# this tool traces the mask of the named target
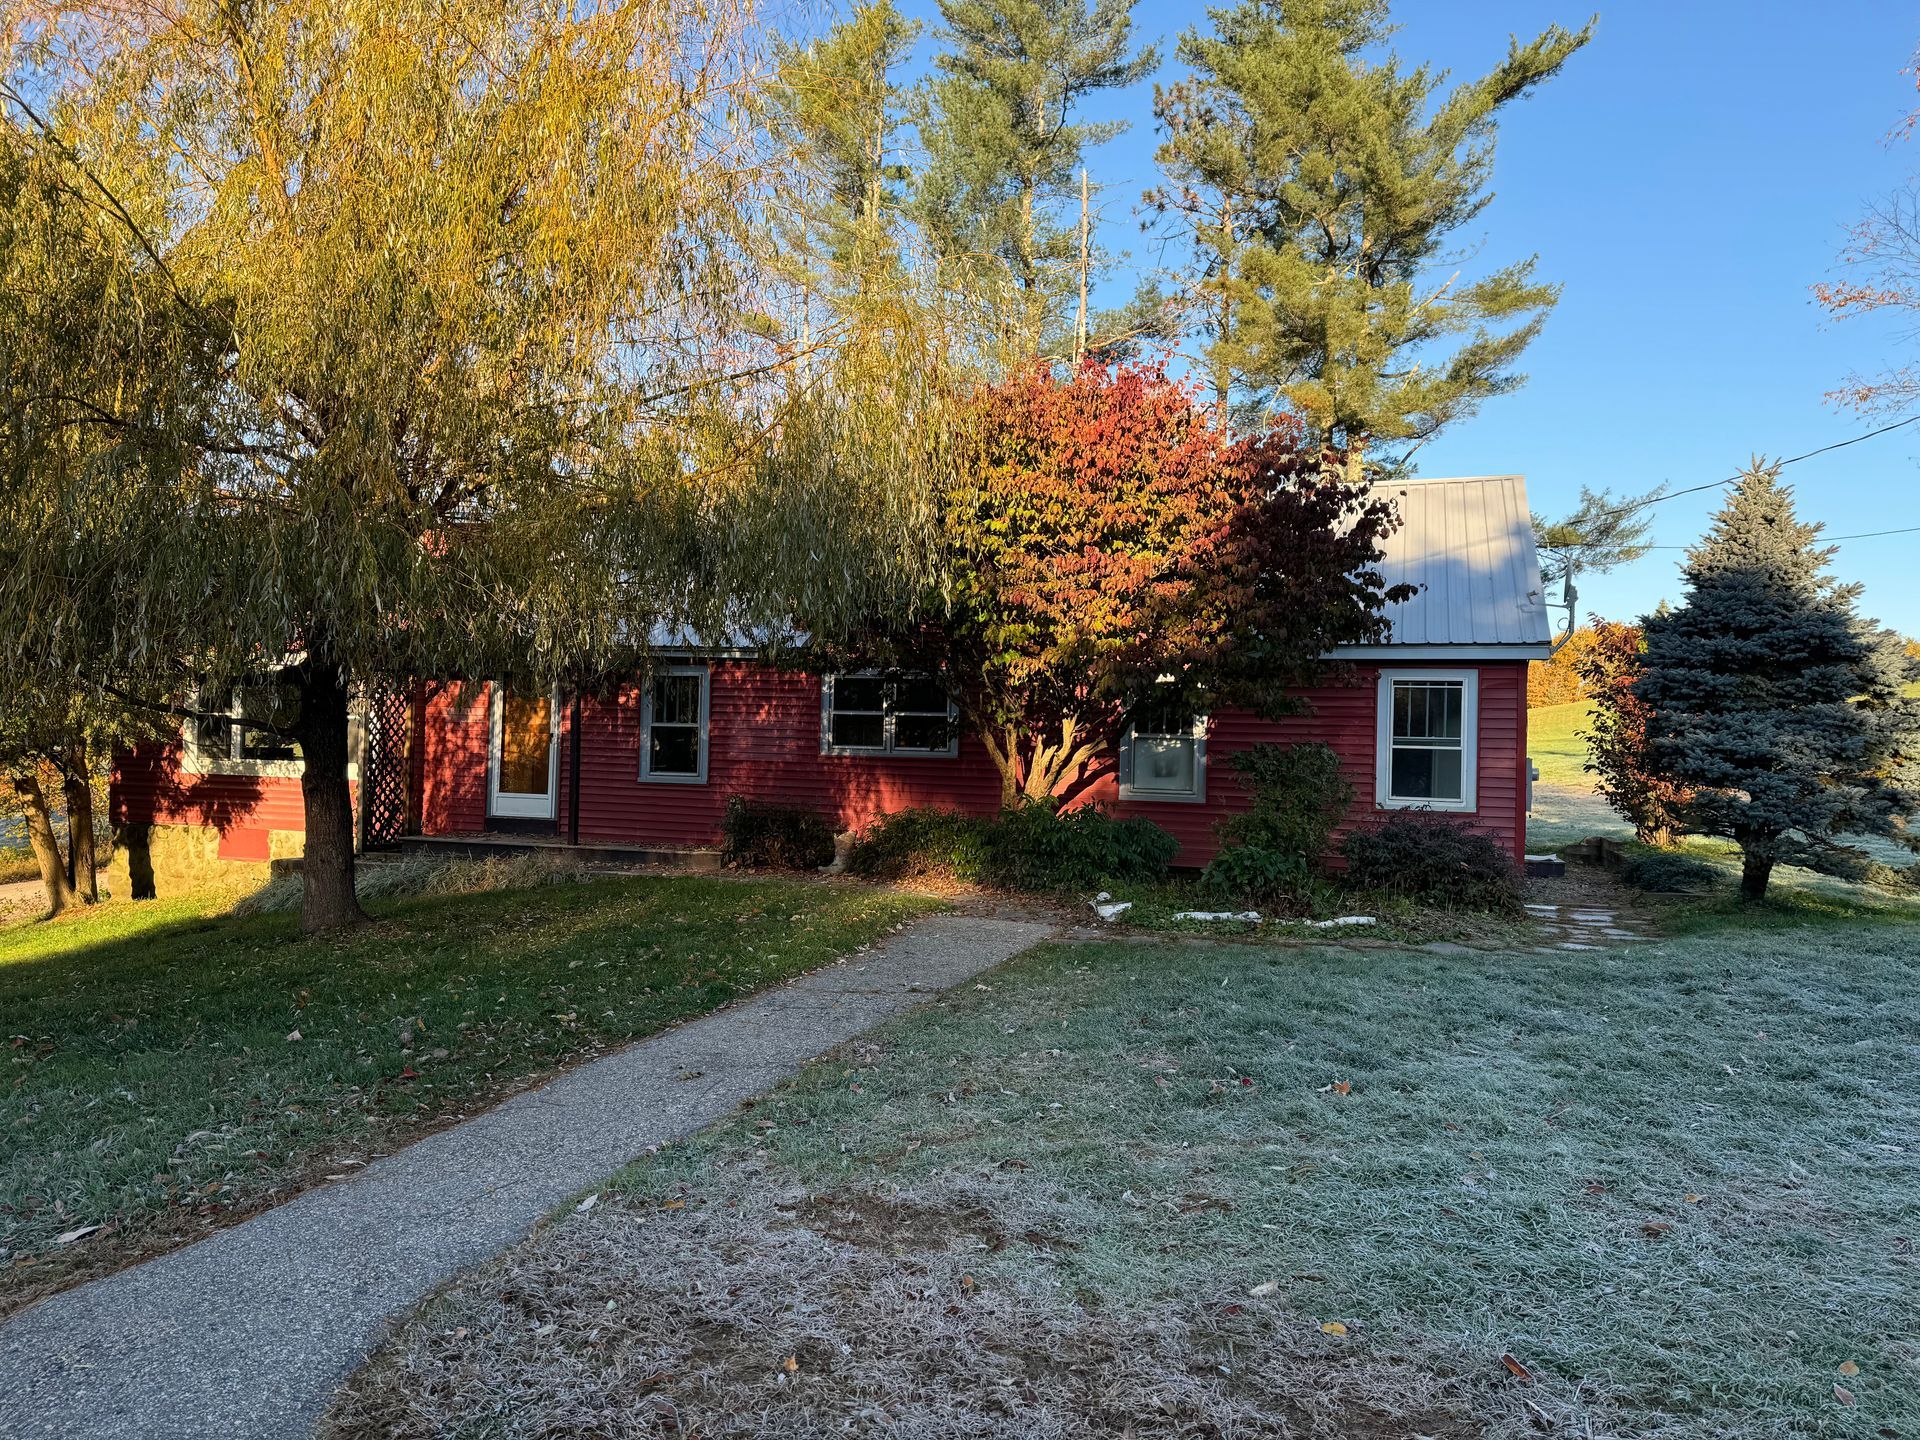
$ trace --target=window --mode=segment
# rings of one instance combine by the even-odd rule
[[[1123,736],[1119,761],[1119,796],[1124,800],[1199,803],[1205,800],[1205,717],[1196,717],[1165,704],[1150,702],[1140,707]]]
[[[1477,673],[1468,671],[1384,671],[1380,677],[1376,800],[1381,807],[1471,811],[1476,806]]]
[[[296,719],[297,701],[284,687],[270,684],[198,692],[190,703],[200,713],[189,722],[188,769],[197,773],[299,776],[304,766],[299,742],[284,732]]]
[[[707,777],[707,745],[709,718],[709,669],[704,666],[670,666],[656,671],[649,682],[643,699],[641,779],[703,784]]]
[[[908,675],[893,677],[866,673],[829,676],[822,685],[822,753],[881,754],[951,757],[958,753],[957,708],[934,677]]]

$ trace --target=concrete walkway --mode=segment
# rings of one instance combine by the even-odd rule
[[[334,1389],[380,1340],[387,1323],[459,1271],[499,1253],[560,1202],[655,1145],[697,1130],[774,1085],[826,1050],[1035,944],[1051,932],[1044,924],[946,915],[920,922],[878,948],[578,1068],[489,1112],[376,1162],[352,1180],[329,1184],[191,1246],[48,1300],[0,1328],[0,1436],[146,1440],[159,1437],[288,1437],[309,1434]]]

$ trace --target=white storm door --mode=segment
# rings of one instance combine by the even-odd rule
[[[541,695],[513,694],[499,683],[492,684],[488,775],[490,816],[550,820],[555,818],[559,722],[557,691]]]

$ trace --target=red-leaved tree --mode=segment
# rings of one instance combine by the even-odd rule
[[[1573,662],[1592,705],[1592,727],[1586,734],[1590,754],[1585,768],[1596,775],[1598,792],[1633,826],[1640,842],[1666,848],[1674,843],[1680,810],[1689,794],[1685,786],[1660,774],[1651,763],[1648,744],[1649,708],[1634,690],[1643,666],[1644,642],[1639,626],[1596,619],[1590,627],[1590,637]]]
[[[944,607],[923,626],[863,642],[903,665],[941,669],[954,693],[965,729],[980,735],[1000,772],[1005,804],[1061,799],[1096,774],[1140,704],[1199,714],[1228,702],[1276,715],[1296,707],[1289,689],[1319,675],[1321,658],[1336,645],[1372,640],[1382,632],[1381,603],[1409,592],[1389,589],[1378,571],[1379,542],[1398,521],[1389,501],[1343,482],[1341,458],[1303,450],[1289,427],[1246,439],[1226,435],[1187,389],[1155,368],[1087,365],[1065,380],[1041,368],[982,391],[975,403],[967,451],[942,515],[948,577]]]

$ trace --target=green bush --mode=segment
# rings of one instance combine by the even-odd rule
[[[1258,744],[1232,756],[1228,762],[1252,800],[1248,810],[1222,821],[1217,829],[1226,846],[1250,846],[1299,857],[1314,866],[1329,852],[1332,833],[1348,810],[1354,793],[1343,773],[1338,755],[1323,743],[1293,745]]]
[[[1354,792],[1342,773],[1338,756],[1323,743],[1286,746],[1261,743],[1235,755],[1229,761],[1250,797],[1249,809],[1216,826],[1224,847],[1204,873],[1208,887],[1221,896],[1271,905],[1278,903],[1306,904],[1317,871],[1329,849],[1332,833],[1350,806]]]
[[[1721,871],[1706,861],[1681,853],[1657,851],[1633,857],[1622,866],[1620,873],[1623,882],[1642,890],[1660,892],[1702,891],[1711,888],[1721,877]]]
[[[1092,804],[1060,812],[1040,803],[1004,812],[993,823],[988,834],[988,883],[1001,888],[1036,891],[1094,890],[1104,885],[1164,879],[1180,846],[1173,836],[1153,822],[1133,817],[1118,820]]]
[[[727,800],[723,823],[723,862],[745,868],[798,870],[819,868],[834,861],[835,847],[833,826],[822,814],[802,806],[772,803],[731,796]]]
[[[1155,824],[1138,818],[1118,819],[1091,805],[1060,812],[1036,803],[986,819],[939,809],[910,809],[883,817],[857,840],[848,864],[852,873],[877,879],[942,878],[1016,891],[1080,891],[1107,885],[1164,879],[1178,850],[1178,840]]]
[[[939,877],[970,883],[984,883],[988,868],[986,835],[991,822],[955,811],[931,807],[916,807],[884,815],[857,837],[848,861],[849,873],[868,878],[893,881]]]
[[[1208,891],[1230,901],[1258,904],[1266,908],[1305,913],[1313,909],[1317,893],[1327,888],[1312,866],[1301,856],[1253,845],[1242,845],[1221,851],[1205,869],[1203,880]]]
[[[1352,832],[1341,845],[1350,885],[1428,903],[1512,912],[1520,908],[1520,872],[1512,859],[1492,837],[1426,812],[1400,812],[1378,826]]]

